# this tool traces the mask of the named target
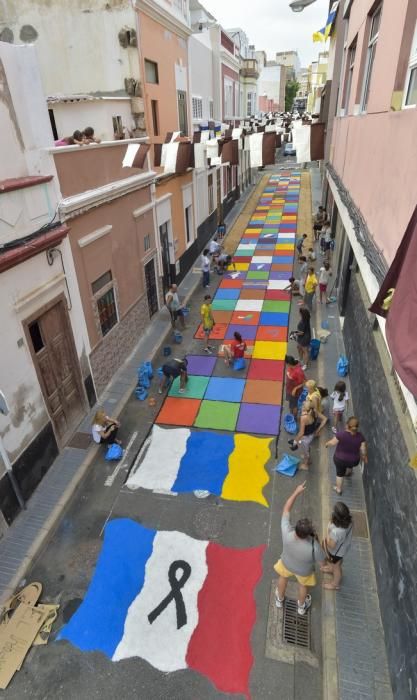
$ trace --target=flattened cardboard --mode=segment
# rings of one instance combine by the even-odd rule
[[[24,603],[28,605],[34,606],[40,598],[42,591],[42,584],[38,582],[33,582],[25,587],[5,601],[0,610],[0,626],[8,623],[12,614],[16,609],[20,603]]]
[[[44,611],[47,615],[47,616],[40,630],[33,643],[33,646],[43,645],[47,644],[52,627],[53,624],[57,618],[58,615],[59,605],[53,604],[39,604],[35,607]]]
[[[24,603],[20,603],[9,622],[5,625],[0,626],[0,689],[6,689],[15,673],[21,666],[33,642],[48,616],[48,612]]]

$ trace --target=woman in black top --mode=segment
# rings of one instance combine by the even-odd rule
[[[296,333],[298,337],[297,346],[300,360],[303,364],[302,369],[304,370],[308,367],[309,353],[309,348],[311,340],[310,313],[306,307],[300,307],[299,311],[301,318],[298,324]]]

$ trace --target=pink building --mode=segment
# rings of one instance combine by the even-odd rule
[[[408,323],[398,328],[396,343],[408,350],[407,368],[391,355],[388,331],[397,319],[389,315],[389,323],[368,311],[396,254],[417,203],[417,3],[413,0],[356,0],[340,3],[334,43],[339,42],[332,79],[329,116],[332,131],[324,203],[331,218],[335,241],[333,268],[339,306],[343,319],[343,335],[351,369],[350,379],[355,411],[369,446],[369,461],[363,476],[367,502],[368,517],[378,578],[377,583],[394,695],[399,698],[413,697],[417,692],[417,665],[414,610],[417,593],[417,560],[415,555],[417,542],[417,480],[408,462],[415,452],[417,407],[416,396],[410,389],[412,382],[400,381],[412,369],[417,350],[417,321],[409,300],[417,298],[413,274],[409,275],[409,292],[403,299],[403,311],[408,309]]]

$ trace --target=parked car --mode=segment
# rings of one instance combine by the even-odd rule
[[[295,156],[296,154],[296,150],[293,143],[292,142],[290,143],[286,143],[284,146],[284,156]]]

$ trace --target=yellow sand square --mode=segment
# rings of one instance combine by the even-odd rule
[[[282,217],[282,221],[285,222],[295,222],[297,219],[297,215],[293,215],[285,214]]]
[[[271,207],[268,205],[261,205],[263,206],[258,205],[257,208],[258,211],[267,210]]]
[[[284,250],[293,251],[295,247],[295,245],[287,243],[279,243],[275,245],[275,250],[280,250],[280,251]]]
[[[238,262],[232,267],[238,271],[247,271],[249,268],[249,263],[238,263]]]
[[[245,235],[250,234],[257,234],[261,233],[263,229],[261,228],[249,228],[245,229]]]
[[[256,341],[252,357],[255,359],[282,360],[284,360],[287,350],[287,342]]]

